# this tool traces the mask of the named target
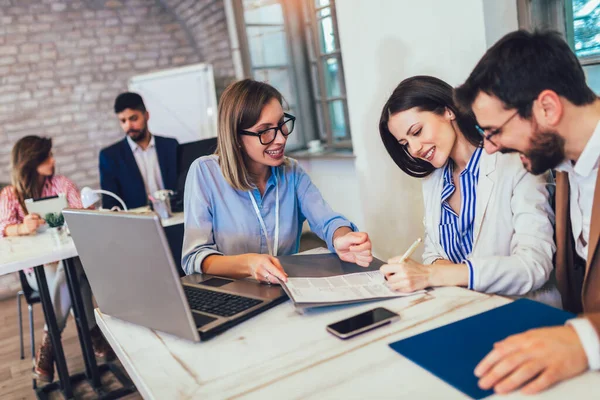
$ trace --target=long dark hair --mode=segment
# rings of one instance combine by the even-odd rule
[[[43,187],[40,184],[40,176],[37,170],[38,166],[48,159],[50,155],[52,147],[52,140],[49,138],[45,138],[37,136],[26,136],[17,141],[12,149],[11,160],[11,166],[12,170],[11,175],[12,184],[15,189],[18,201],[25,212],[26,209],[24,200],[30,198],[40,198]]]
[[[435,169],[431,164],[423,160],[413,158],[408,152],[405,146],[401,146],[389,130],[388,125],[390,117],[399,112],[411,109],[416,107],[420,111],[432,112],[438,115],[443,115],[447,108],[455,114],[458,128],[469,142],[476,146],[481,146],[482,138],[476,129],[476,121],[473,115],[459,110],[453,100],[453,88],[445,82],[437,78],[429,76],[415,76],[403,80],[396,88],[384,106],[379,123],[379,129],[382,141],[387,151],[396,164],[406,173],[411,176],[420,178],[425,177],[432,173]]]

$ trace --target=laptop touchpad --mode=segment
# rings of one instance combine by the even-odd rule
[[[233,282],[232,280],[219,278],[211,278],[197,283],[200,285],[204,285],[212,287],[220,287],[230,283]]]
[[[196,327],[199,328],[212,322],[218,319],[216,318],[215,318],[201,314],[194,312],[192,312],[192,316],[193,316]]]

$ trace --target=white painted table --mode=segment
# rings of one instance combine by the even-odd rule
[[[183,212],[179,212],[177,213],[173,213],[173,214],[170,218],[161,220],[161,225],[165,228],[175,225],[182,224],[184,223],[184,214]]]
[[[72,259],[77,256],[77,251],[70,236],[64,234],[59,241],[47,231],[35,235],[29,236],[8,237],[0,239],[0,274],[6,274],[30,268],[34,268],[42,306],[53,348],[59,381],[37,389],[38,396],[60,389],[67,398],[72,397],[72,383],[83,379],[83,374],[69,375],[60,336],[47,285],[43,264],[64,260],[65,272],[73,305],[73,309],[84,355],[87,376],[91,378],[95,387],[100,386],[100,377],[94,358],[91,365],[88,359],[93,356],[85,315],[82,316],[82,301],[76,273]],[[81,327],[85,325],[85,330]]]
[[[389,343],[474,315],[510,302],[507,298],[482,294],[459,288],[440,288],[423,295],[364,304],[311,311],[303,315],[297,313],[289,301],[251,319],[206,342],[193,343],[113,318],[96,310],[96,321],[145,399],[186,399],[191,398],[214,399],[278,399],[301,398],[328,399],[469,399],[465,395],[389,348]],[[372,308],[379,304],[401,314],[400,321],[345,341],[340,340],[325,331],[325,325]],[[526,397],[516,393],[501,399],[597,399],[600,392],[600,374],[590,372],[539,395]]]
[[[48,290],[43,264],[64,260],[65,271],[73,304],[73,310],[78,329],[86,370],[86,377],[91,379],[93,388],[101,388],[100,375],[109,369],[114,370],[113,365],[105,364],[98,368],[95,359],[88,330],[76,271],[72,259],[79,256],[71,236],[65,234],[59,241],[47,231],[35,235],[0,238],[0,275],[7,274],[34,267],[39,290],[42,306],[55,353],[59,381],[37,390],[41,392],[47,393],[59,388],[67,397],[71,397],[72,389],[72,383],[83,379],[82,374],[77,374],[70,377],[68,371],[57,325]],[[183,213],[177,213],[171,218],[162,221],[163,226],[168,227],[183,223]],[[131,391],[125,384],[120,391],[124,396]],[[119,393],[113,392],[114,397],[119,398]]]
[[[0,238],[0,275],[16,272],[25,269],[44,264],[62,260],[77,256],[77,252],[73,242],[70,236],[65,236],[65,240],[58,244],[48,232],[44,232],[30,236],[24,236]]]
[[[71,237],[66,234],[63,240],[59,243],[52,237],[48,231],[36,234],[37,235],[0,238],[0,275],[8,274],[36,266],[66,259],[78,256],[78,254]],[[172,218],[161,220],[162,226],[166,228],[174,225],[183,224],[184,220],[183,212],[173,214]]]

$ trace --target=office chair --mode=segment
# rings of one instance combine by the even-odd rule
[[[21,296],[23,296],[28,306],[29,314],[30,344],[31,348],[32,362],[35,362],[35,345],[34,328],[33,305],[41,301],[39,293],[32,288],[28,283],[24,272],[19,270],[19,277],[21,282],[22,290],[17,293],[17,304],[19,320],[20,350],[20,359],[24,360],[24,343],[21,304]],[[36,380],[32,379],[34,389],[36,389]]]
[[[216,151],[217,143],[217,137],[192,142],[179,144],[177,157],[178,161],[178,169],[177,190],[171,198],[171,208],[173,212],[182,212],[183,208],[185,183],[188,171],[191,165],[197,158],[212,154]],[[181,261],[183,238],[183,223],[165,228],[166,236],[180,276],[186,275],[181,267]]]
[[[217,138],[215,137],[192,142],[180,144],[178,148],[178,169],[177,190],[175,195],[171,199],[171,207],[174,212],[178,212],[183,211],[183,198],[185,183],[188,171],[191,165],[197,158],[212,154],[216,151],[217,143]]]

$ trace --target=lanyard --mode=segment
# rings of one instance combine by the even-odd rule
[[[278,249],[279,235],[279,195],[278,180],[276,175],[276,187],[275,222],[275,230],[274,247],[272,248],[270,243],[268,234],[265,223],[263,219],[253,194],[252,192],[248,192],[250,198],[253,204],[256,214],[258,218],[264,235],[266,240],[269,253],[272,256],[277,256]]]

